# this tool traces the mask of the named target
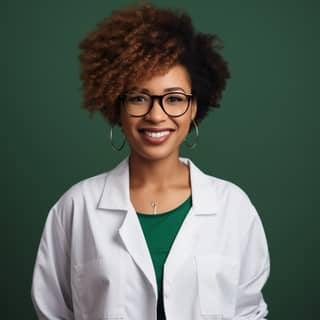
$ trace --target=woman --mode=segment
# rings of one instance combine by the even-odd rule
[[[32,297],[39,319],[137,319],[141,320],[164,319],[170,320],[223,319],[265,319],[268,310],[261,291],[269,275],[269,253],[263,227],[257,212],[247,196],[240,188],[230,182],[204,174],[191,160],[179,157],[179,149],[183,142],[193,149],[199,133],[197,124],[207,115],[210,107],[217,107],[230,72],[219,51],[221,47],[218,36],[194,32],[190,17],[183,13],[146,4],[114,12],[80,43],[81,52],[80,57],[84,94],[84,106],[92,114],[98,110],[113,126],[119,124],[126,140],[120,145],[115,145],[112,128],[110,133],[112,148],[120,151],[127,140],[131,154],[112,170],[79,182],[66,191],[50,210],[42,236],[33,275]],[[192,143],[186,139],[193,127],[196,140]]]

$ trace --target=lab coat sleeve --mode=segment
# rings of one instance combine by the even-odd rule
[[[237,291],[236,315],[234,320],[260,320],[265,319],[268,314],[268,309],[262,294],[262,289],[269,276],[270,270],[270,263],[268,247],[266,238],[261,220],[253,205],[250,202],[249,209],[253,215],[247,231],[241,243],[241,264],[239,284]]]
[[[65,233],[59,220],[57,213],[57,206],[55,205],[50,209],[43,231],[39,246],[33,273],[31,293],[32,300],[39,319],[44,320],[69,320],[74,319],[72,307],[72,301],[70,283],[70,257],[67,243]]]

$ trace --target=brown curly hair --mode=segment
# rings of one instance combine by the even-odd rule
[[[132,83],[146,79],[158,74],[163,74],[176,64],[182,64],[188,71],[191,79],[192,93],[196,96],[198,108],[196,118],[198,123],[207,115],[210,108],[219,106],[218,102],[221,98],[226,85],[226,79],[230,77],[227,63],[218,51],[223,48],[222,41],[217,35],[200,33],[195,31],[190,16],[181,10],[158,8],[148,3],[134,4],[122,10],[113,11],[111,16],[98,23],[96,30],[92,31],[80,42],[79,47],[81,51],[79,55],[81,72],[80,77],[83,84],[83,108],[89,109],[91,119],[94,112],[99,110],[106,119],[112,124],[119,124],[119,97],[126,89]]]

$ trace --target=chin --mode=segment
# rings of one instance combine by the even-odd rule
[[[161,150],[154,150],[142,151],[142,150],[139,152],[131,150],[131,153],[135,158],[139,158],[150,161],[158,161],[168,159],[173,157],[177,157],[178,154],[179,156],[179,152],[175,151]]]

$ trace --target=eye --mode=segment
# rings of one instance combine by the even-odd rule
[[[128,103],[135,104],[142,104],[147,102],[148,101],[148,97],[144,95],[140,95],[142,94],[138,95],[128,95],[126,96],[126,100]]]
[[[180,94],[171,94],[173,95],[168,95],[165,100],[166,103],[172,104],[176,104],[183,103],[185,100],[186,102],[186,97],[184,95]]]

